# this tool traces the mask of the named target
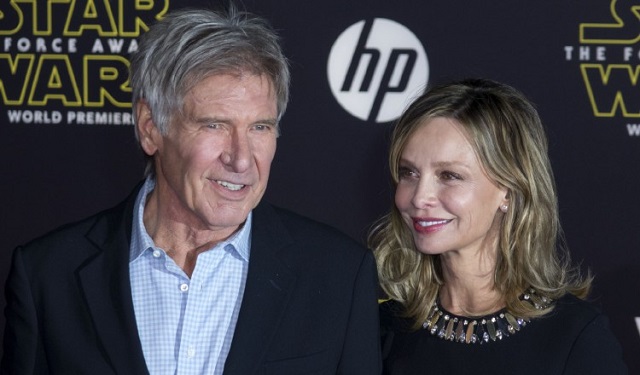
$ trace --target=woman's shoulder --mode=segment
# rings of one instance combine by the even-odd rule
[[[391,352],[394,342],[399,334],[401,336],[411,331],[411,319],[405,317],[405,309],[401,302],[393,300],[386,300],[379,303],[381,350],[383,358],[387,358]]]
[[[602,311],[594,304],[586,300],[581,299],[569,293],[568,293],[554,302],[554,308],[549,315],[550,319],[556,316],[561,316],[563,320],[568,318],[577,323],[578,324],[584,324],[598,318],[603,316]]]
[[[393,320],[398,318],[402,316],[404,310],[403,306],[400,302],[390,299],[386,300],[381,300],[379,303],[379,309],[381,325],[383,326],[392,324]]]
[[[548,314],[542,317],[536,325],[540,325],[548,335],[557,335],[561,332],[566,339],[571,341],[571,345],[575,346],[578,343],[595,348],[601,348],[602,344],[607,343],[611,343],[610,347],[618,345],[617,340],[610,329],[608,319],[598,306],[589,301],[581,299],[571,294],[567,294],[556,301],[554,305],[554,309]]]
[[[380,323],[381,330],[383,334],[387,333],[391,331],[396,332],[406,332],[411,330],[411,319],[407,318],[405,314],[405,309],[402,303],[395,300],[389,299],[390,300],[385,300],[379,303]]]
[[[571,373],[578,373],[589,374],[593,373],[626,374],[627,370],[622,358],[622,349],[617,339],[610,328],[608,319],[594,303],[580,299],[568,293],[556,301],[553,311],[541,319],[541,324],[547,326],[549,335],[558,338],[561,331],[564,339],[569,341],[568,345],[571,349],[565,367],[575,370]]]
[[[379,305],[380,313],[383,314],[393,315],[397,314],[401,314],[403,309],[403,305],[399,302],[395,300],[391,299],[385,299],[383,300],[379,300]]]

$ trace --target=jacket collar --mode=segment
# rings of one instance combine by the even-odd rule
[[[245,290],[233,339],[228,357],[225,364],[225,375],[236,374],[252,374],[257,373],[282,319],[295,283],[296,277],[283,261],[280,255],[283,250],[294,242],[274,208],[265,203],[261,203],[254,210],[253,218],[251,254]]]
[[[86,261],[78,271],[79,283],[94,324],[98,336],[102,344],[101,348],[116,373],[129,374],[143,374],[148,372],[144,358],[135,320],[128,267],[132,217],[134,202],[140,187],[139,185],[125,202],[99,216],[95,224],[89,231],[86,236],[100,251]]]
[[[125,202],[101,215],[91,230],[87,233],[87,237],[100,251],[86,261],[78,271],[78,279],[104,351],[115,372],[125,374],[148,374],[136,325],[129,276],[129,252],[134,204],[140,188],[140,184]],[[279,253],[294,242],[274,208],[262,202],[253,212],[251,251],[246,286],[232,343],[225,365],[225,375],[256,373],[265,356],[282,318],[295,283],[296,277],[281,259]]]

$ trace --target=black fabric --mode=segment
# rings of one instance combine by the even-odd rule
[[[254,211],[251,240],[251,252],[246,287],[232,344],[225,366],[225,375],[265,374],[379,374],[380,368],[376,271],[372,254],[359,244],[334,229],[262,202]],[[147,374],[135,320],[128,269],[129,248],[132,214],[137,188],[126,201],[114,208],[77,223],[63,227],[14,251],[11,271],[5,289],[7,301],[3,359],[0,372],[4,374]]]
[[[411,322],[401,317],[402,306],[394,301],[388,301],[380,305],[384,374],[395,375],[427,374],[432,375],[447,374],[451,375],[474,374],[512,374],[516,375],[537,374],[551,375],[556,374],[572,375],[599,374],[608,375],[627,374],[627,369],[622,360],[621,347],[609,329],[607,318],[591,305],[571,295],[567,295],[556,302],[555,310],[541,318],[534,319],[518,332],[495,342],[470,344],[446,341],[422,329],[415,331],[410,330]]]

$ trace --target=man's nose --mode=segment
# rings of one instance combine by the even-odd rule
[[[240,131],[234,130],[229,134],[229,138],[225,148],[221,155],[221,159],[223,163],[231,168],[235,172],[240,173],[245,171],[250,167],[251,153],[251,145],[247,134]]]

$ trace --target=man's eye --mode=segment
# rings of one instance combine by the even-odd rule
[[[254,124],[254,129],[260,131],[267,131],[271,130],[272,126],[271,125],[261,124],[256,124],[255,126]]]

